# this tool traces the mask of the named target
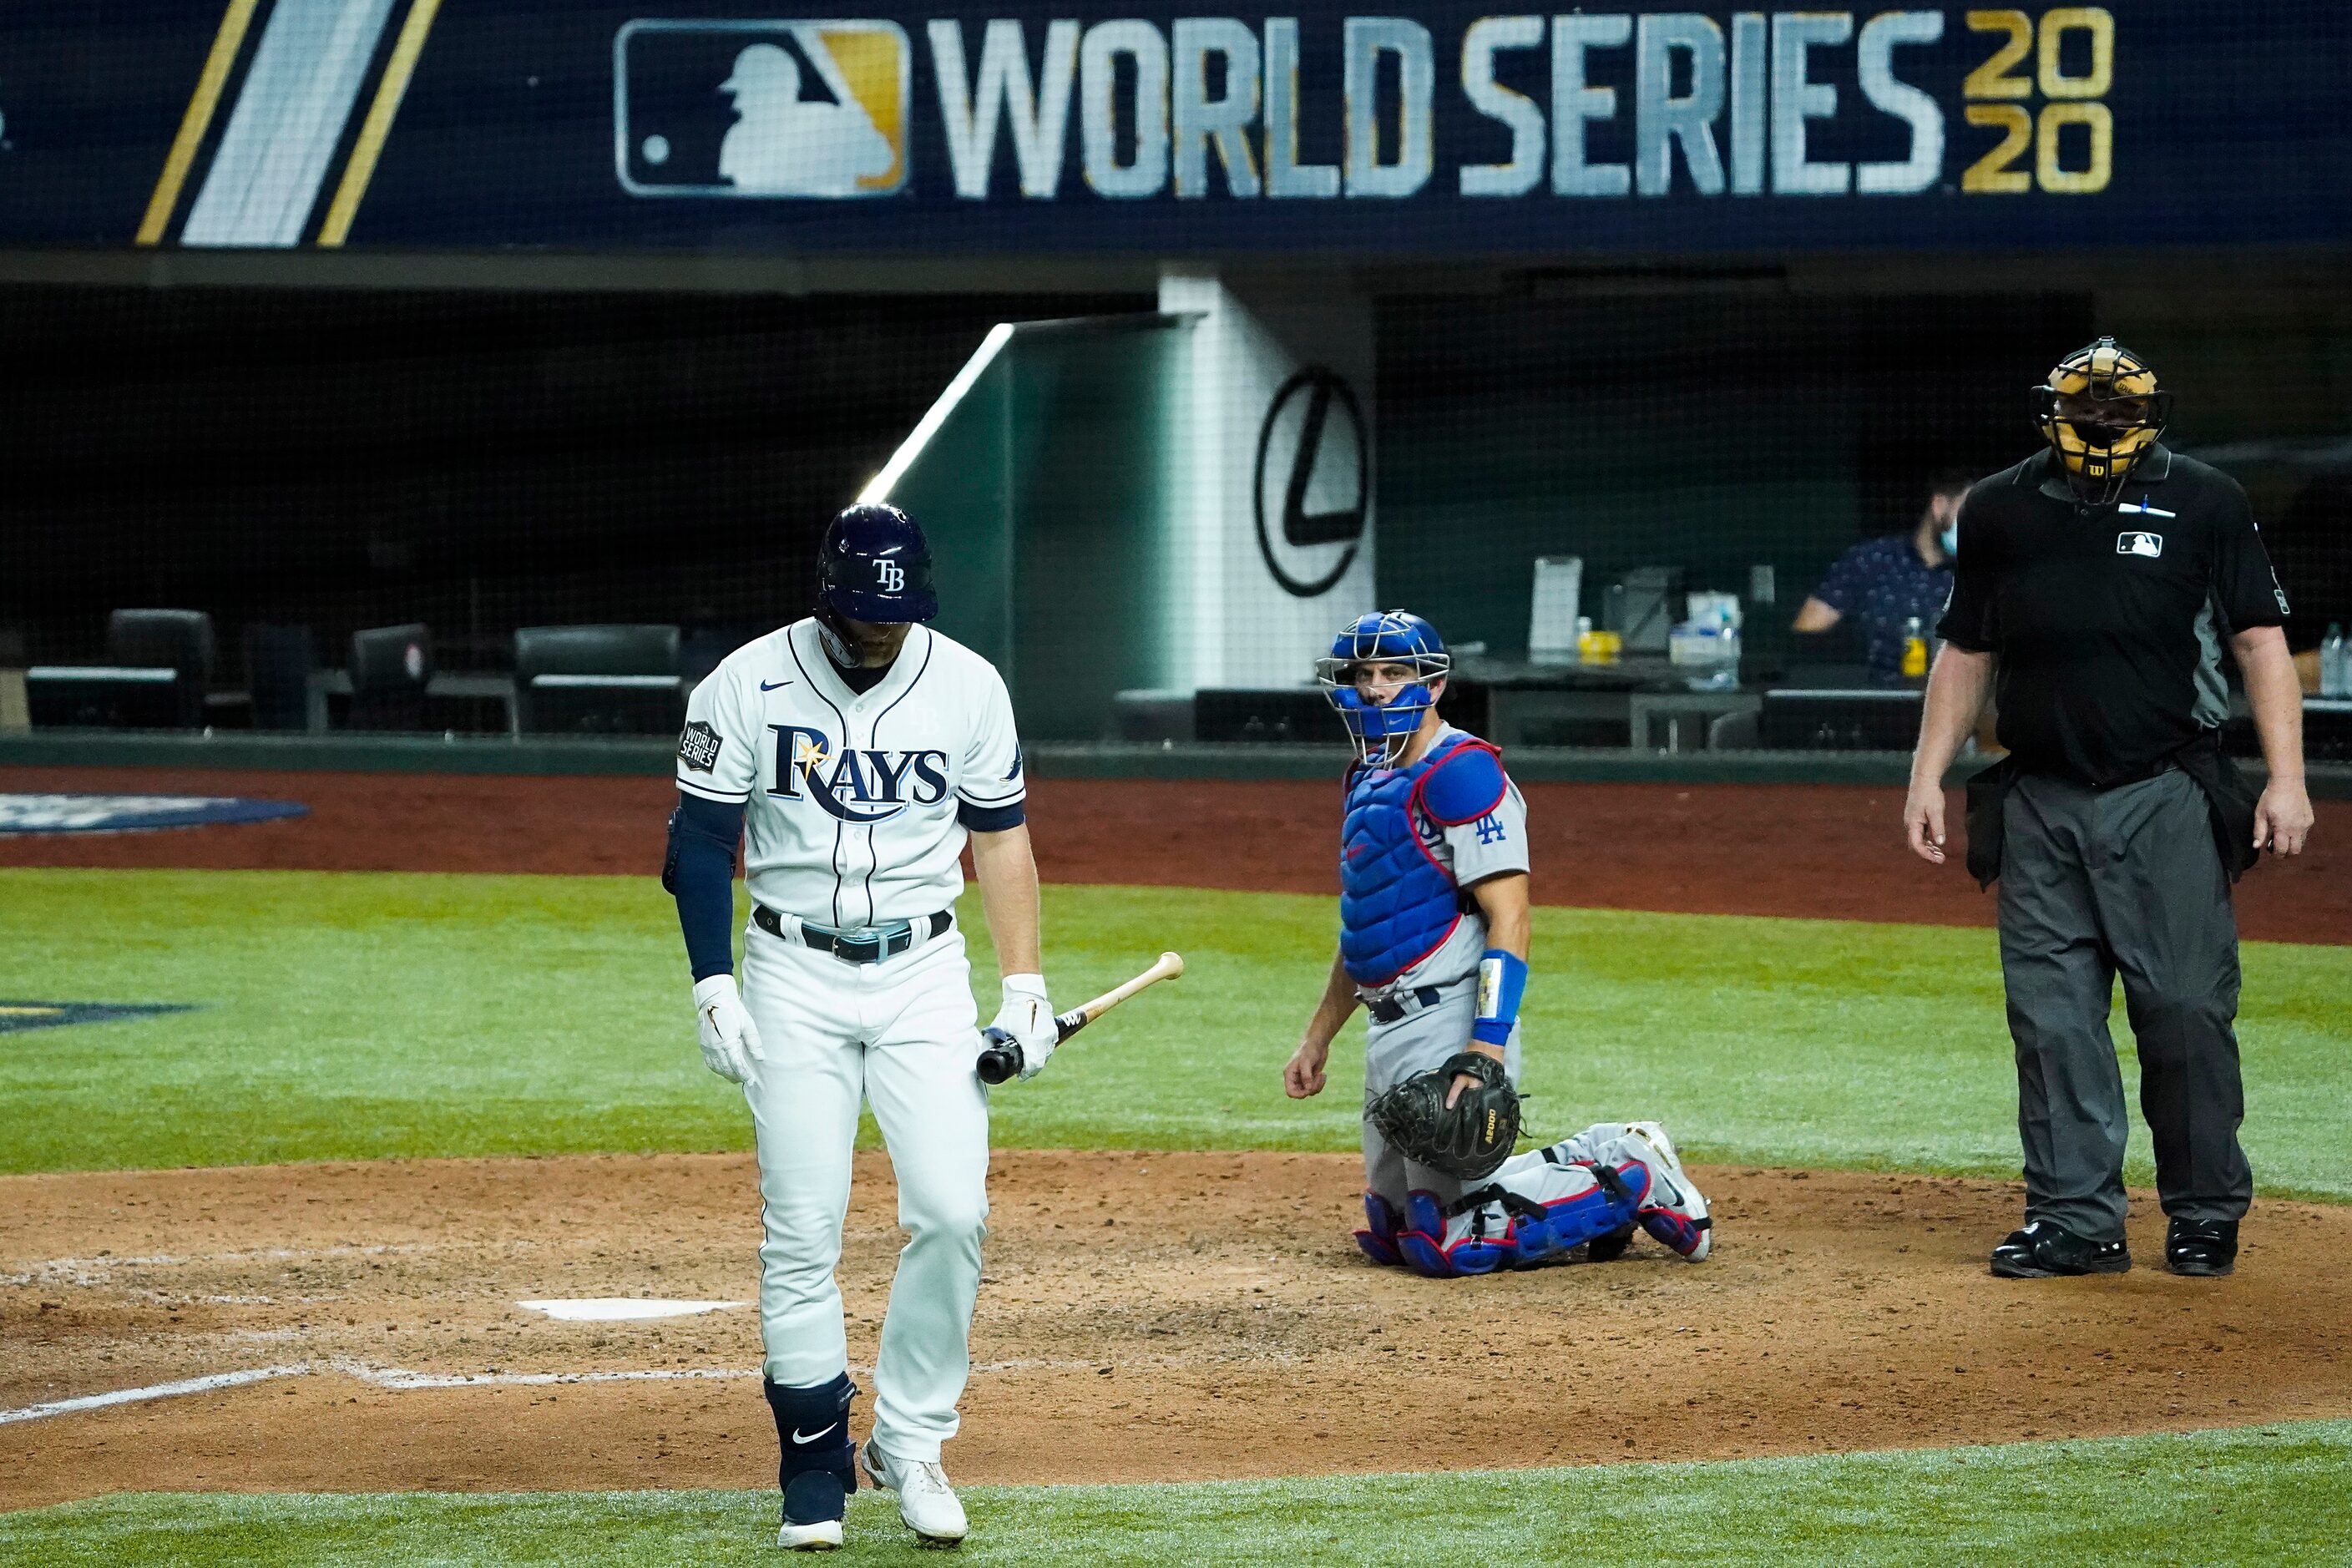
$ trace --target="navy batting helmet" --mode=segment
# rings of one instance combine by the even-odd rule
[[[863,622],[888,624],[929,621],[937,613],[930,552],[921,529],[903,510],[885,504],[856,504],[839,513],[830,523],[820,547],[818,569],[819,596],[838,616]]]
[[[1343,627],[1334,639],[1329,655],[1316,661],[1318,678],[1332,705],[1339,710],[1362,761],[1376,766],[1402,755],[1412,735],[1436,700],[1429,680],[1443,679],[1450,671],[1451,657],[1435,627],[1420,616],[1400,609],[1363,614]],[[1420,676],[1382,700],[1370,699],[1355,686],[1357,667],[1369,664],[1403,665]]]

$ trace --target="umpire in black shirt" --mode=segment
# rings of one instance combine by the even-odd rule
[[[2018,1071],[2027,1223],[1993,1250],[1992,1272],[2018,1279],[2128,1269],[2122,1167],[2129,1119],[2107,1016],[2119,973],[2141,1065],[2141,1104],[2153,1138],[2169,1268],[2190,1276],[2230,1273],[2252,1175],[2236,1136],[2244,1108],[2234,1020],[2241,977],[2230,887],[2263,849],[2297,854],[2314,820],[2304,783],[2299,686],[2282,629],[2287,612],[2242,488],[2226,475],[2159,444],[2169,405],[2146,363],[2105,337],[2063,360],[2037,394],[2046,450],[1972,487],[1960,511],[1954,594],[1937,631],[1947,644],[1932,670],[1905,815],[1910,847],[1931,863],[1945,859],[1943,776],[1996,681],[2002,761],[1969,784],[1969,868],[1984,883],[1998,878],[2000,946]],[[2226,641],[2241,668],[2270,776],[2258,800],[2218,746],[2229,703],[2219,657]]]

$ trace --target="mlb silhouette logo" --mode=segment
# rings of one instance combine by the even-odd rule
[[[661,19],[630,21],[615,36],[615,168],[621,185],[635,196],[852,199],[892,195],[906,185],[912,51],[903,28],[882,19],[757,21]]]
[[[2117,542],[2117,553],[2152,559],[2160,557],[2163,546],[2163,535],[2139,531],[2126,531],[2119,534]]]

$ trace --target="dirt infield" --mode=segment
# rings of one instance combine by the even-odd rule
[[[194,793],[292,798],[310,805],[310,816],[285,822],[116,835],[0,837],[0,865],[650,874],[658,868],[671,787],[662,779],[0,768],[0,792]],[[1955,863],[1936,870],[1914,859],[1898,842],[1899,795],[1879,787],[1727,784],[1531,784],[1536,899],[1541,903],[1682,912],[1783,915],[1963,925],[1990,924],[1993,904]],[[1318,782],[1036,780],[1031,789],[1040,868],[1048,881],[1159,884],[1327,893],[1336,891],[1334,789]],[[2259,940],[2352,943],[2352,805],[2322,801],[2312,848],[2294,860],[2262,865],[2240,886],[2243,934]]]
[[[2004,1184],[1908,1176],[1702,1167],[1719,1219],[1717,1256],[1694,1268],[1643,1239],[1623,1261],[1438,1283],[1370,1266],[1348,1244],[1359,1163],[1346,1154],[1001,1153],[965,1426],[948,1460],[965,1481],[1139,1480],[1763,1455],[2175,1429],[2352,1414],[2352,1209],[2263,1201],[2249,1222],[2237,1278],[2183,1281],[2155,1268],[2163,1223],[2144,1194],[2131,1236],[2143,1267],[2125,1277],[2014,1284],[1985,1274],[1984,1250],[2014,1222],[2020,1196]],[[269,1374],[242,1384],[0,1424],[0,1509],[128,1489],[337,1490],[758,1487],[773,1483],[774,1437],[756,1386],[758,1318],[749,1305],[652,1321],[560,1322],[518,1303],[555,1298],[660,1297],[748,1303],[756,1297],[754,1173],[747,1155],[398,1163],[0,1177],[0,1412],[240,1371]],[[226,794],[301,799],[312,813],[289,822],[107,836],[0,838],[0,864],[652,874],[670,793],[665,780],[0,769],[0,790]],[[1534,785],[1538,898],[1555,904],[1983,924],[1991,906],[1957,869],[1930,873],[1894,843],[1892,792],[1848,787]],[[1039,781],[1033,789],[1046,879],[1330,892],[1331,790],[1323,784]],[[2315,852],[2249,877],[2240,904],[2249,936],[2352,942],[2352,809],[2324,804]],[[887,1163],[861,1154],[843,1270],[853,1364],[870,1366],[899,1236]]]
[[[1624,1260],[1465,1281],[1428,1282],[1363,1261],[1346,1239],[1357,1173],[1352,1156],[1028,1153],[1000,1156],[964,1435],[949,1450],[952,1474],[972,1482],[1145,1479],[1774,1454],[2142,1431],[2352,1414],[2352,1210],[2265,1201],[2248,1223],[2241,1272],[2226,1281],[2183,1281],[2153,1267],[2162,1223],[2143,1195],[2132,1238],[2143,1266],[2125,1277],[2022,1283],[1991,1279],[1981,1258],[2017,1210],[2013,1190],[1986,1182],[1711,1167],[1694,1173],[1718,1201],[1717,1256],[1692,1267],[1643,1238]],[[515,1303],[544,1298],[645,1296],[749,1301],[756,1291],[751,1164],[736,1154],[330,1165],[0,1178],[0,1410],[242,1368],[316,1369],[233,1388],[0,1426],[0,1509],[123,1489],[335,1490],[736,1487],[772,1485],[775,1440],[755,1384],[757,1314],[747,1307],[650,1322],[556,1322]],[[869,1365],[898,1236],[881,1157],[861,1155],[843,1271],[853,1364]],[[501,1381],[599,1373],[608,1381]]]

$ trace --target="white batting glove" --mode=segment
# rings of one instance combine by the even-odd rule
[[[1010,1036],[1021,1049],[1022,1066],[1019,1077],[1025,1081],[1044,1068],[1059,1040],[1044,978],[1037,974],[1014,974],[1003,977],[1001,1010],[990,1027]]]
[[[755,1077],[757,1065],[764,1062],[764,1054],[754,1022],[740,997],[732,973],[711,974],[695,984],[693,992],[700,1048],[709,1069],[733,1083],[744,1083]]]

